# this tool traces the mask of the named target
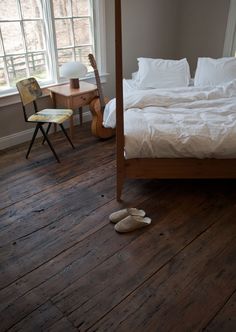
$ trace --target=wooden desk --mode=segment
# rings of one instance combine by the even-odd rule
[[[66,108],[74,110],[79,108],[80,116],[80,124],[82,124],[82,107],[88,105],[94,97],[96,97],[98,94],[97,86],[80,80],[80,89],[71,89],[69,84],[58,85],[48,88],[50,92],[55,108]],[[74,125],[73,116],[71,116],[70,121],[70,136],[73,137],[74,131]]]

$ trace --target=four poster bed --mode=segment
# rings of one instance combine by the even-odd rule
[[[149,179],[153,178],[162,179],[189,179],[206,178],[211,179],[236,178],[236,151],[236,147],[231,147],[231,152],[234,151],[230,156],[227,156],[227,148],[222,147],[218,157],[214,158],[214,152],[212,157],[205,157],[204,154],[199,157],[191,157],[191,153],[187,153],[185,158],[180,156],[176,157],[165,157],[165,152],[159,157],[155,157],[155,153],[150,157],[144,153],[139,156],[125,153],[125,141],[128,139],[124,130],[124,116],[123,84],[122,61],[122,35],[121,12],[121,0],[115,0],[115,16],[116,38],[116,127],[116,133],[117,181],[117,199],[120,200],[121,198],[123,183],[126,178],[143,179]],[[230,144],[230,139],[232,139],[236,125],[236,106],[235,107],[234,117],[232,120],[232,114],[228,115],[227,122],[231,119],[233,124],[231,133],[227,137],[226,144]],[[131,117],[131,123],[133,121],[133,128],[143,122],[140,117],[137,122]],[[224,88],[222,88],[216,93],[220,92],[220,101],[225,101],[223,93]],[[232,90],[234,87],[236,92],[236,82],[235,87],[229,86],[227,92],[232,98]],[[223,132],[225,124],[224,121],[219,123]],[[134,109],[133,112],[140,116],[140,112]],[[236,96],[233,96],[235,104],[236,105]],[[207,98],[209,93],[214,95],[215,91],[208,93]],[[158,94],[154,97],[158,100]],[[140,144],[136,143],[137,147]],[[190,99],[190,106],[192,105]],[[210,102],[214,104],[215,101]],[[196,98],[198,99],[198,94]]]

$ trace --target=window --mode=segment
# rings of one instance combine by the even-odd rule
[[[61,79],[59,76],[59,66],[66,62],[79,60],[88,66],[88,71],[93,70],[89,66],[87,55],[92,52],[101,57],[101,53],[99,49],[101,42],[95,32],[100,30],[103,10],[102,12],[103,1],[97,0],[1,0],[0,15],[0,93],[5,94],[14,91],[16,81],[27,76],[33,76],[37,78],[42,85],[59,82]],[[101,65],[101,60],[97,62]],[[95,21],[97,25],[95,30]]]
[[[236,56],[236,0],[231,0],[230,3],[230,5],[228,19],[225,37],[224,49],[223,54],[225,56]]]

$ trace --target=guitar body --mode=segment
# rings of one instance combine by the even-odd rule
[[[94,98],[90,103],[90,110],[92,115],[92,119],[91,130],[93,135],[98,138],[105,139],[109,138],[115,135],[115,129],[111,128],[105,128],[103,125],[103,113],[105,106],[109,100],[106,96],[104,99],[101,83],[100,78],[97,67],[96,61],[93,55],[89,54],[88,58],[89,58],[92,68],[93,67],[95,75],[98,91],[98,97]]]
[[[105,128],[103,125],[103,112],[101,106],[100,99],[101,98],[97,97],[90,102],[90,110],[92,114],[92,119],[91,130],[93,135],[98,138],[105,139],[109,138],[115,135],[115,129],[111,128]],[[104,99],[106,104],[109,100],[106,96]]]

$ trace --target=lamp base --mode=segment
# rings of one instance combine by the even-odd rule
[[[79,89],[80,87],[79,79],[77,78],[72,78],[74,79],[70,79],[70,88],[73,89]]]

